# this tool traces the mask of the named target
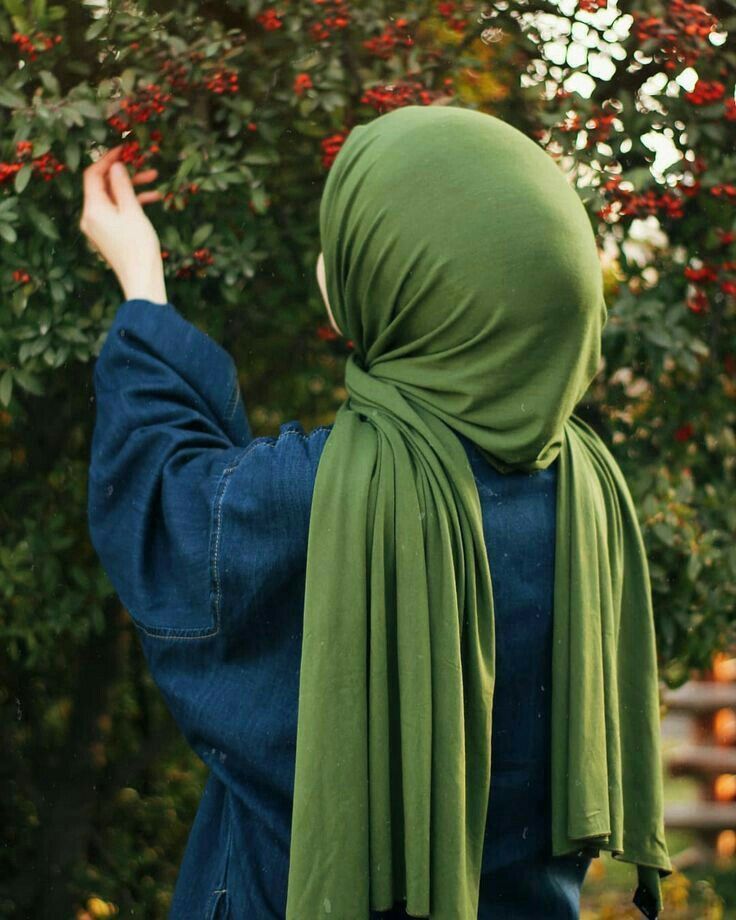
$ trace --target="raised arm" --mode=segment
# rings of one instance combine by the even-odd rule
[[[132,299],[119,307],[95,367],[96,418],[89,466],[88,523],[90,537],[107,574],[135,624],[152,676],[192,748],[218,771],[243,771],[248,751],[261,751],[278,742],[268,720],[248,715],[279,686],[283,720],[295,716],[304,572],[313,479],[330,426],[320,426],[307,435],[299,422],[283,423],[279,436],[252,438],[233,362],[225,350],[180,315],[172,305]]]
[[[211,558],[218,548],[210,543],[216,536],[216,495],[231,466],[238,461],[252,436],[244,409],[234,361],[224,349],[180,315],[173,305],[135,299],[122,303],[116,314],[94,370],[96,411],[89,470],[88,514],[91,540],[120,597],[139,626],[153,635],[198,636],[215,630],[217,612],[210,598]]]

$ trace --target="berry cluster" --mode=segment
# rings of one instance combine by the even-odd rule
[[[315,5],[323,7],[326,14],[321,20],[317,20],[309,27],[308,31],[313,41],[319,42],[328,39],[333,31],[346,28],[350,22],[350,16],[346,6],[345,0],[314,0]]]
[[[724,84],[718,81],[709,81],[698,79],[693,90],[684,94],[685,99],[695,105],[707,105],[718,101],[724,96],[725,90]]]
[[[704,265],[702,268],[696,268],[686,267],[684,270],[684,275],[688,281],[698,284],[702,284],[711,281],[715,281],[717,277],[717,271],[715,267],[711,265]]]
[[[273,8],[269,8],[256,16],[256,21],[268,31],[273,31],[282,27],[283,23],[278,13]]]
[[[305,73],[296,74],[293,85],[293,91],[297,96],[301,96],[307,90],[313,88],[313,83],[309,74]]]
[[[692,182],[683,180],[678,182],[675,187],[680,190],[683,196],[687,198],[693,198],[700,192],[702,184],[699,179],[694,179]]]
[[[207,89],[216,94],[231,93],[235,93],[239,91],[238,78],[238,72],[226,68],[218,70],[205,81],[205,85]]]
[[[163,197],[163,202],[166,203],[174,198],[178,195],[182,198],[182,203],[186,206],[189,202],[189,195],[195,194],[199,189],[198,183],[194,182],[189,182],[179,187],[176,191],[172,190],[166,193]],[[162,250],[162,256],[167,258],[168,254],[164,256]]]
[[[585,128],[587,132],[586,148],[590,148],[600,143],[608,141],[614,126],[614,122],[617,117],[615,113],[609,113],[599,109],[591,114],[585,123]]]
[[[214,259],[209,248],[203,247],[192,252],[190,261],[180,266],[175,273],[176,277],[188,279],[194,275],[201,278],[206,276],[206,266],[214,264]],[[167,251],[166,255],[169,255]]]
[[[348,131],[340,131],[321,140],[321,146],[323,154],[322,159],[322,165],[326,168],[330,167],[342,146],[348,134]]]
[[[65,170],[65,165],[58,160],[52,153],[48,152],[32,161],[34,170],[46,181],[50,181],[57,174]]]
[[[333,329],[331,325],[321,325],[315,328],[316,336],[323,341],[332,341],[340,339],[340,337],[337,332]],[[354,344],[353,340],[349,339],[344,342],[345,347],[349,350],[354,349]]]
[[[579,0],[578,5],[578,9],[583,12],[590,13],[594,13],[601,9],[605,9],[607,6],[607,0]]]
[[[363,47],[377,57],[388,61],[398,45],[409,48],[415,44],[413,38],[407,34],[402,35],[400,30],[405,30],[408,25],[408,19],[401,18],[389,23],[380,35],[362,42]]]
[[[153,151],[146,151],[142,150],[138,141],[132,139],[124,142],[122,148],[120,156],[121,161],[129,164],[136,170],[142,167]]]
[[[437,11],[444,20],[447,27],[456,32],[463,32],[468,26],[469,20],[457,14],[458,8],[458,4],[452,0],[448,0],[448,2],[440,2],[437,6]]]
[[[317,337],[324,341],[331,341],[339,338],[338,333],[329,325],[321,325],[316,328],[316,333]]]
[[[66,169],[65,165],[58,160],[54,155],[49,152],[32,159],[32,153],[33,141],[19,141],[16,145],[16,160],[10,163],[0,162],[0,184],[12,178],[27,162],[31,163],[33,171],[46,181],[50,181],[56,175]]]
[[[718,20],[701,5],[683,0],[674,0],[664,5],[665,13],[664,17],[646,17],[640,12],[634,10],[631,14],[635,21],[635,34],[639,42],[653,41],[652,53],[657,61],[662,60],[666,69],[672,71],[679,65],[686,67],[692,66],[704,55],[712,55],[713,49],[707,40],[710,33],[718,27]]]
[[[725,198],[731,201],[736,201],[736,185],[729,183],[725,183],[721,184],[716,184],[711,187],[710,192],[714,197]]]
[[[122,135],[132,130],[134,123],[148,122],[154,115],[158,115],[165,111],[165,104],[171,100],[173,94],[162,92],[157,84],[150,83],[141,89],[135,97],[122,99],[119,112],[107,117],[107,123]],[[121,159],[138,170],[150,156],[159,152],[159,144],[163,137],[161,130],[154,129],[150,131],[151,143],[146,151],[142,150],[138,141],[131,139],[124,143]]]
[[[42,52],[47,51],[55,45],[62,41],[62,36],[58,34],[51,36],[43,32],[34,32],[32,37],[26,34],[15,31],[12,36],[12,40],[18,47],[20,53],[27,56],[30,61],[36,60],[38,52]]]
[[[210,265],[214,263],[214,259],[209,248],[203,247],[193,251],[193,257],[195,261],[201,265]]]
[[[30,280],[30,276],[27,271],[19,269],[15,269],[12,274],[13,281],[20,283],[26,283]]]
[[[689,440],[693,435],[695,430],[692,424],[689,422],[677,428],[674,433],[674,438],[679,441],[682,442]]]
[[[562,122],[555,126],[560,131],[564,133],[578,132],[582,129],[583,125],[580,114],[576,112],[568,112]]]
[[[631,217],[639,217],[651,215],[662,216],[671,219],[683,218],[684,213],[683,209],[685,196],[669,191],[658,193],[652,189],[640,193],[630,190],[625,190],[620,188],[621,177],[614,176],[603,184],[602,189],[610,194],[610,201],[597,211],[597,216],[606,221],[611,220],[616,213],[622,216]]]
[[[172,93],[162,92],[158,84],[150,83],[139,89],[136,98],[122,99],[121,108],[127,115],[130,122],[147,122],[153,114],[161,114],[165,109],[166,105],[172,98]]]
[[[13,163],[0,162],[0,184],[8,180],[20,170],[23,164],[19,162]]]
[[[725,296],[736,296],[736,281],[731,275],[736,269],[736,260],[726,260],[721,262],[704,263],[700,268],[686,267],[684,271],[684,277],[695,288],[686,300],[688,308],[695,313],[708,313],[710,305],[707,293],[703,286],[716,283]]]
[[[162,78],[173,91],[182,91],[187,89],[190,85],[187,68],[183,63],[174,61],[170,58],[167,58],[161,62],[159,68]]]
[[[443,91],[435,90],[430,90],[417,80],[406,80],[367,89],[361,97],[360,102],[373,108],[381,114],[411,104],[420,105],[429,105],[435,99],[443,95]]]

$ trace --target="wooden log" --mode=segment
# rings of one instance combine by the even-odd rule
[[[708,831],[730,829],[736,830],[736,803],[724,803],[701,801],[690,803],[671,803],[665,806],[664,817],[665,826],[670,829],[679,829]]]
[[[677,710],[693,712],[706,712],[725,707],[736,707],[736,683],[730,683],[711,681],[690,681],[675,690],[663,689],[662,694],[662,701],[672,710]]]
[[[672,775],[678,775],[690,773],[698,773],[712,776],[727,773],[736,773],[736,748],[723,746],[683,744],[665,753],[665,761]]]
[[[671,859],[674,868],[682,872],[687,870],[705,865],[711,866],[713,863],[713,849],[701,844],[694,844],[681,851],[674,855]]]

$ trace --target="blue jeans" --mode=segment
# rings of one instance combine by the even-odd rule
[[[525,859],[483,874],[481,878],[478,920],[578,920],[580,908],[580,891],[592,857],[573,853],[549,858]],[[409,917],[403,908],[397,905],[390,912],[371,912],[371,920],[405,920]]]

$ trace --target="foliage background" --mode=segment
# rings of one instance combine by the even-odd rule
[[[123,141],[131,168],[158,167],[165,200],[146,207],[163,241],[169,298],[185,315],[225,345],[235,357],[254,434],[276,434],[281,421],[299,417],[307,428],[330,420],[344,396],[341,370],[350,345],[331,336],[314,278],[321,188],[335,154],[351,127],[405,104],[460,104],[499,115],[539,141],[579,185],[605,259],[610,318],[605,332],[603,366],[580,411],[611,444],[637,501],[650,560],[662,675],[675,686],[734,639],[736,583],[735,421],[736,369],[736,204],[735,0],[707,4],[579,0],[478,3],[323,0],[204,0],[74,0],[1,0],[0,19],[0,469],[4,486],[0,516],[0,664],[2,820],[0,824],[0,917],[163,916],[204,778],[204,766],[186,749],[145,669],[133,629],[95,557],[86,530],[86,472],[93,419],[92,364],[122,296],[112,276],[79,232],[82,169],[105,149]],[[671,165],[658,169],[651,145],[664,141],[677,153]]]

